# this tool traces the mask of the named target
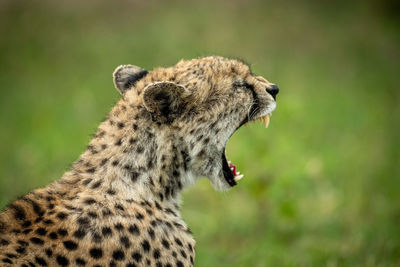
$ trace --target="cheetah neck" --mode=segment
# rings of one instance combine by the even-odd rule
[[[166,131],[162,131],[149,127],[140,127],[142,121],[137,119],[130,123],[122,122],[119,115],[119,120],[114,116],[110,115],[108,119],[102,123],[87,149],[74,164],[71,170],[62,178],[61,183],[71,183],[78,184],[81,190],[87,190],[113,197],[137,201],[157,201],[179,210],[180,202],[180,191],[189,183],[193,183],[195,179],[187,167],[187,151],[183,143],[176,145],[178,141],[173,134],[165,135]]]

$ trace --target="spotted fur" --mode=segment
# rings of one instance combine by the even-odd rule
[[[122,97],[99,128],[85,151],[61,179],[42,189],[38,189],[16,200],[0,214],[0,266],[192,266],[194,262],[194,240],[189,229],[180,216],[180,191],[185,187],[192,184],[200,177],[207,177],[216,189],[225,190],[236,184],[231,173],[226,170],[225,145],[229,138],[242,124],[271,112],[275,107],[274,96],[267,92],[271,85],[265,78],[254,76],[247,65],[239,61],[218,57],[208,57],[187,61],[181,61],[169,68],[158,68],[148,72],[136,66],[127,65],[117,68],[114,74],[114,82]]]

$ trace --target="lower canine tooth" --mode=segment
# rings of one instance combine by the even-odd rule
[[[234,179],[236,182],[240,180],[244,177],[243,173],[242,175],[238,175],[234,177]]]

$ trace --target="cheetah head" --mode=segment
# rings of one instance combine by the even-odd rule
[[[186,61],[182,60],[172,67],[166,68],[159,68],[148,72],[135,66],[120,66],[114,74],[114,81],[117,88],[124,96],[125,101],[141,110],[147,126],[156,130],[157,137],[168,143],[172,143],[177,155],[170,155],[177,159],[181,158],[183,163],[182,172],[187,174],[183,183],[188,184],[200,177],[207,177],[211,182],[214,188],[218,190],[226,190],[236,185],[243,175],[238,172],[236,166],[226,159],[225,148],[229,139],[235,131],[248,122],[260,119],[268,126],[270,116],[276,105],[276,96],[278,92],[278,87],[260,76],[256,76],[251,73],[249,66],[240,61],[219,57],[207,57]]]

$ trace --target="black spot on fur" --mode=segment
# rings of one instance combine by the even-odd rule
[[[91,188],[94,189],[98,188],[102,183],[102,181],[98,181],[92,185]]]
[[[43,258],[39,257],[36,256],[35,259],[36,263],[37,263],[41,266],[47,266],[47,263]]]
[[[165,190],[165,197],[168,199],[170,195],[170,187],[168,186],[166,186],[164,192]]]
[[[140,253],[136,252],[135,251],[132,255],[132,257],[135,261],[139,263],[141,261],[142,257],[142,255]]]
[[[69,240],[63,242],[64,246],[67,250],[76,250],[78,248],[78,244],[76,242]]]
[[[122,245],[126,248],[129,248],[131,244],[131,243],[128,237],[126,236],[122,236],[121,238],[120,236],[120,241]]]
[[[132,182],[136,182],[140,174],[137,172],[132,172],[131,171],[130,176]]]
[[[41,227],[39,228],[34,232],[37,233],[37,234],[42,236],[46,235],[47,232],[48,231]]]
[[[115,224],[114,228],[119,231],[121,231],[125,228],[124,227],[121,223],[116,223],[118,224]]]
[[[37,217],[39,218],[35,219],[34,223],[37,223],[42,221],[43,219],[43,217]]]
[[[173,176],[176,178],[177,177],[179,177],[180,173],[178,171],[174,170],[173,172]]]
[[[78,258],[75,260],[76,264],[81,265],[85,265],[86,263],[86,261],[80,258]]]
[[[53,251],[50,249],[46,249],[45,252],[48,257],[51,257],[53,255]]]
[[[109,159],[105,158],[101,161],[100,165],[103,166],[109,161],[107,160]]]
[[[48,219],[46,220],[44,220],[43,223],[47,225],[53,225],[54,223],[52,220]]]
[[[103,238],[102,237],[98,232],[94,232],[92,235],[92,241],[96,243],[98,243],[102,242]]]
[[[144,240],[141,244],[142,247],[145,252],[149,252],[150,250],[150,245],[148,241],[146,240]]]
[[[32,237],[31,239],[30,237],[30,241],[34,244],[39,245],[43,245],[44,243],[45,242],[41,239],[36,237]]]
[[[90,205],[94,204],[95,202],[96,204],[96,200],[95,200],[91,198],[88,198],[84,200],[84,203]]]
[[[113,214],[111,210],[107,208],[104,208],[102,211],[102,213],[103,217],[107,217],[112,215]]]
[[[129,142],[131,145],[137,142],[137,139],[135,139],[131,137],[129,140]]]
[[[88,215],[89,217],[93,218],[97,218],[98,216],[96,212],[90,211],[89,210]]]
[[[180,250],[180,252],[183,258],[186,259],[187,257],[187,255],[184,250]]]
[[[82,218],[78,218],[78,221],[77,219],[78,224],[82,227],[88,227],[88,226],[90,223],[89,218],[85,217],[80,217]]]
[[[95,169],[97,168],[93,167],[88,169],[85,171],[88,173],[93,173],[97,170]]]
[[[58,218],[61,220],[65,220],[68,216],[69,215],[63,212],[59,212],[57,215],[57,219]]]
[[[117,124],[117,125],[119,129],[121,129],[125,126],[124,123],[120,122]]]
[[[25,221],[22,225],[23,228],[26,228],[32,225],[33,224],[29,221]]]
[[[89,251],[91,257],[95,259],[98,259],[102,257],[103,255],[103,250],[100,248],[91,248]]]
[[[179,246],[183,246],[183,245],[180,239],[176,238],[175,237],[175,241]]]
[[[92,180],[92,178],[88,178],[88,179],[83,180],[82,184],[84,185],[88,185]]]
[[[151,158],[148,160],[147,167],[148,169],[152,169],[154,167],[153,158]]]
[[[117,260],[118,261],[122,261],[125,257],[125,255],[123,251],[121,250],[117,250],[115,251],[114,251],[112,255],[113,259]]]
[[[159,259],[160,257],[160,250],[159,249],[155,249],[153,253],[154,260],[155,259]]]
[[[18,256],[14,254],[6,253],[8,254],[4,254],[9,258],[15,258]]]
[[[59,255],[57,255],[56,259],[58,264],[62,266],[67,266],[69,265],[69,261],[66,257]]]
[[[117,166],[119,163],[119,161],[118,160],[114,160],[112,163],[113,166]]]
[[[162,208],[158,202],[156,201],[155,200],[155,205],[158,210],[162,210]]]
[[[20,254],[24,254],[26,252],[26,248],[24,247],[19,247],[16,249],[16,253]]]
[[[136,152],[139,154],[143,153],[144,149],[142,146],[138,146],[136,149]]]
[[[27,202],[30,203],[34,211],[37,215],[41,217],[42,216],[44,215],[44,212],[40,206],[37,202],[26,197],[23,197],[22,199]]]
[[[50,239],[55,240],[59,237],[58,236],[57,233],[53,232],[52,231],[49,235]]]
[[[117,146],[121,146],[122,144],[122,139],[118,139],[115,144]]]
[[[141,234],[140,233],[139,229],[136,224],[129,226],[128,231],[132,234],[137,235]]]
[[[137,212],[136,214],[136,218],[139,220],[142,220],[144,217],[141,213]]]
[[[23,208],[17,205],[13,204],[12,203],[9,207],[14,210],[14,218],[18,220],[25,220],[26,216],[25,212]]]
[[[105,192],[110,195],[115,195],[116,193],[113,189],[109,189]]]
[[[124,211],[124,207],[120,204],[116,204],[115,207],[115,208],[120,210],[123,211]]]
[[[152,240],[156,239],[155,238],[155,233],[153,229],[151,228],[149,228],[148,231],[148,233]]]
[[[104,237],[112,236],[112,229],[109,227],[103,227],[102,229],[102,233]]]
[[[162,245],[167,249],[171,248],[170,247],[170,246],[169,242],[165,239],[162,240]]]
[[[67,230],[63,229],[60,229],[56,232],[61,236],[66,236],[68,234]]]

